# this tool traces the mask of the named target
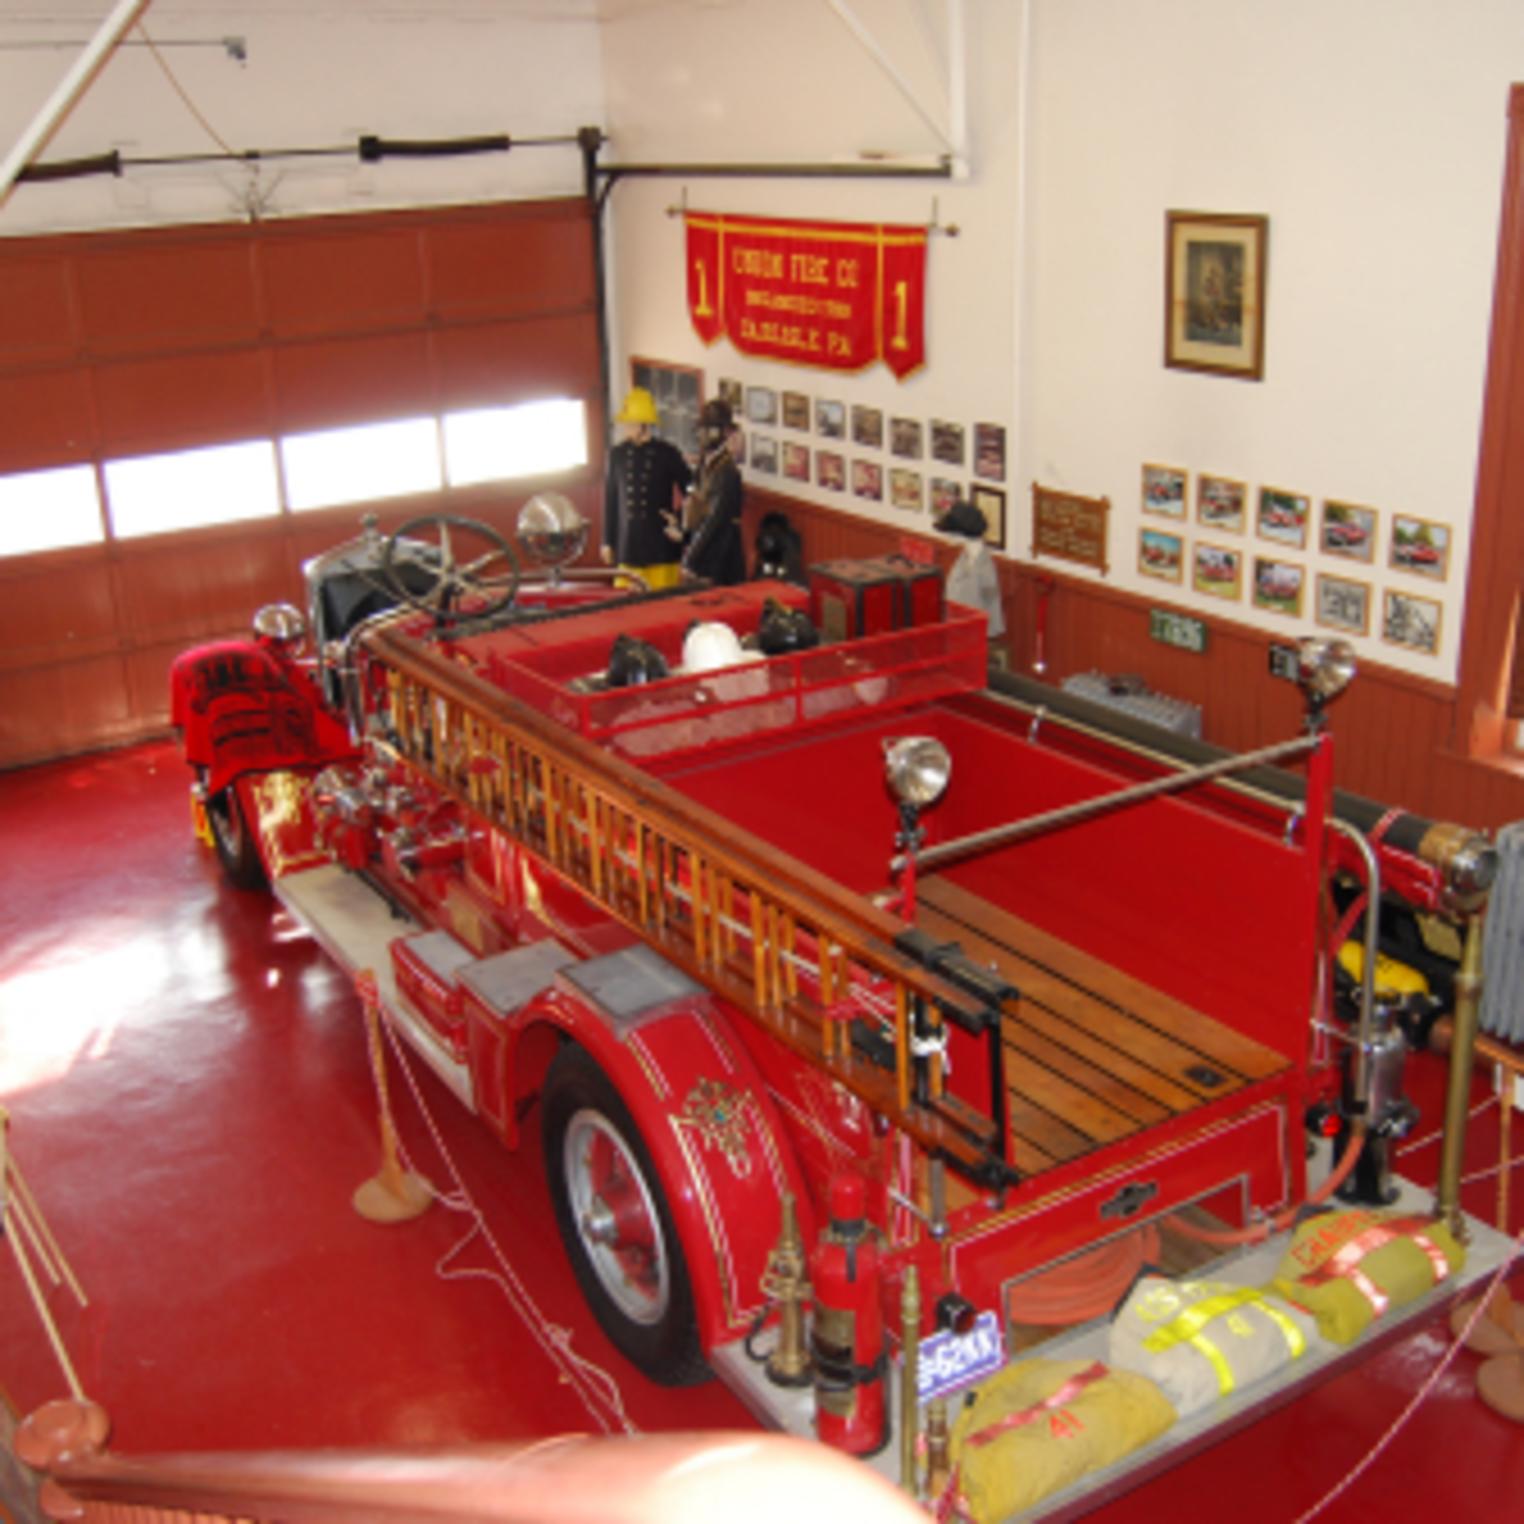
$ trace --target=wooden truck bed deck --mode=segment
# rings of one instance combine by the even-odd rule
[[[1058,939],[940,874],[917,883],[917,925],[940,940],[957,940],[975,961],[996,966],[1020,991],[1020,1000],[1006,1014],[1003,1032],[1009,1113],[1017,1168],[1032,1172],[1068,1161],[1291,1067],[1291,1059]]]

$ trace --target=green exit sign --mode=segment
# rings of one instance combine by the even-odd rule
[[[1163,644],[1198,653],[1205,653],[1207,646],[1207,627],[1202,620],[1176,613],[1152,608],[1149,615],[1149,631],[1151,638]]]

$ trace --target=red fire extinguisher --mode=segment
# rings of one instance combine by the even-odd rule
[[[887,1443],[885,1388],[887,1361],[880,1293],[881,1269],[878,1244],[865,1219],[865,1183],[856,1173],[833,1176],[828,1193],[829,1226],[823,1230],[811,1260],[810,1275],[814,1306],[811,1339],[815,1376],[817,1433],[821,1440],[854,1455],[872,1455]]]

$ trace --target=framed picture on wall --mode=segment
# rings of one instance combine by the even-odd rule
[[[1186,512],[1187,473],[1182,469],[1161,465],[1145,463],[1142,468],[1142,507],[1145,512],[1176,519],[1184,519]]]
[[[783,476],[787,479],[803,482],[810,481],[811,452],[808,446],[786,439],[782,445],[782,458]]]
[[[741,381],[730,378],[719,378],[716,384],[718,398],[730,406],[733,415],[737,420],[743,415],[744,407],[743,387]]]
[[[965,429],[961,423],[933,419],[930,426],[932,458],[941,462],[962,467],[965,461]]]
[[[870,501],[881,501],[883,496],[883,480],[882,467],[878,462],[859,459],[853,459],[851,466],[852,493],[859,498]]]
[[[923,454],[923,431],[921,422],[916,419],[890,417],[890,452],[899,458],[920,459]]]
[[[954,506],[961,496],[961,489],[959,483],[946,477],[931,477],[928,486],[930,512],[934,519],[939,519]]]
[[[1327,499],[1323,504],[1319,543],[1321,553],[1367,563],[1372,563],[1377,533],[1377,511],[1371,508]]]
[[[1256,518],[1256,532],[1260,538],[1291,548],[1305,549],[1310,511],[1310,500],[1307,496],[1275,488],[1262,486],[1259,491]]]
[[[1245,482],[1204,474],[1198,477],[1197,518],[1200,523],[1223,532],[1240,532],[1244,527],[1247,488]]]
[[[819,486],[827,490],[841,492],[845,490],[846,482],[845,458],[839,452],[818,449],[815,456],[816,474],[816,481]]]
[[[1266,557],[1255,556],[1252,602],[1257,607],[1294,617],[1301,617],[1306,578],[1305,568],[1299,564]]]
[[[1393,515],[1390,560],[1392,568],[1442,581],[1446,578],[1450,547],[1450,529],[1440,523],[1402,515]]]
[[[1235,601],[1239,598],[1242,573],[1242,555],[1240,551],[1197,540],[1193,548],[1192,588],[1207,595]]]
[[[877,449],[882,448],[884,436],[883,414],[880,409],[854,404],[851,411],[852,433],[853,442],[860,446]]]
[[[890,469],[890,500],[893,507],[912,512],[921,512],[923,504],[923,486],[921,472],[907,468],[895,467]]]
[[[969,502],[984,514],[986,521],[984,540],[992,546],[1004,549],[1006,534],[1006,493],[1001,489],[974,482],[969,489]]]
[[[750,441],[749,464],[752,469],[760,473],[777,475],[778,469],[778,440],[774,437],[753,433]]]
[[[775,427],[778,421],[778,400],[776,391],[770,388],[748,386],[746,390],[746,417],[751,423]]]
[[[1360,636],[1369,634],[1371,595],[1370,585],[1361,581],[1320,573],[1316,580],[1315,618],[1320,625]]]
[[[650,392],[656,405],[659,421],[656,432],[689,456],[699,452],[698,418],[704,396],[704,372],[698,368],[644,357],[631,357],[631,387],[642,387]]]
[[[1428,655],[1435,655],[1439,652],[1442,609],[1439,601],[1388,588],[1384,593],[1382,638],[1388,642]]]
[[[1176,583],[1183,581],[1184,541],[1180,535],[1144,526],[1139,532],[1138,571],[1144,575]]]
[[[784,391],[782,395],[782,416],[784,426],[793,429],[808,431],[810,427],[810,399],[807,395],[792,391]]]
[[[974,423],[974,450],[973,473],[976,477],[997,483],[1004,483],[1006,474],[1006,431],[1004,426],[992,423]]]
[[[1220,214],[1172,210],[1167,212],[1165,366],[1254,380],[1263,378],[1268,218],[1261,215]]]
[[[816,431],[823,437],[831,439],[844,439],[846,432],[845,404],[837,400],[817,399],[815,406]]]

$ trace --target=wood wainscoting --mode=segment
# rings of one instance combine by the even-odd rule
[[[1049,565],[996,556],[1009,628],[1004,641],[1012,671],[1033,676],[1038,606],[1046,590],[1045,679],[1056,684],[1075,672],[1136,673],[1154,690],[1202,707],[1205,740],[1238,751],[1283,739],[1299,725],[1300,701],[1293,686],[1268,677],[1269,648],[1277,638],[1260,629],[1062,574]],[[1456,751],[1456,689],[1365,661],[1355,682],[1332,710],[1340,787],[1423,815],[1488,829],[1524,817],[1524,766],[1469,758]],[[747,484],[747,545],[764,513],[783,511],[802,536],[806,562],[892,553],[909,537],[929,546],[944,570],[955,560],[956,545],[941,535],[881,523]],[[1208,650],[1205,656],[1165,646],[1149,638],[1149,609],[1175,608],[1208,625]],[[1286,639],[1305,631],[1289,624]]]

